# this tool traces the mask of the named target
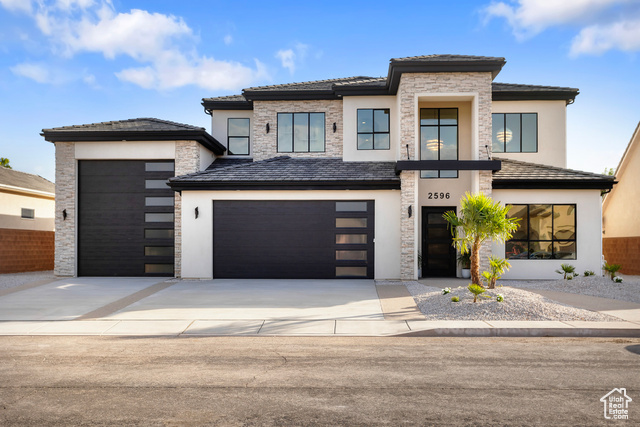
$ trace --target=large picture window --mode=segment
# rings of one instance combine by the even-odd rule
[[[421,108],[420,113],[420,156],[421,160],[458,160],[458,108]],[[421,173],[421,178],[458,178],[458,170],[423,170]]]
[[[278,152],[325,152],[325,113],[278,113],[277,117],[278,119]]]
[[[249,155],[250,123],[250,118],[228,118],[228,155]]]
[[[390,149],[389,120],[389,109],[357,109],[357,116],[358,123],[357,128],[357,135],[358,139],[357,146],[358,150],[386,150]]]
[[[492,151],[495,153],[502,153],[517,152],[530,153],[537,152],[537,113],[497,113],[492,115]]]
[[[577,259],[576,236],[576,205],[572,204],[516,204],[510,206],[508,217],[520,219],[519,228],[513,235],[512,239],[507,241],[505,247],[505,258],[510,259]]]

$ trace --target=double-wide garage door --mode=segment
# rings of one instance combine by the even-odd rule
[[[374,201],[326,201],[213,201],[213,275],[217,278],[374,278]]]

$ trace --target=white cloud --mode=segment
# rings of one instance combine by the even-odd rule
[[[226,35],[223,40],[224,40],[225,45],[231,45],[233,41],[233,37],[230,35]]]
[[[291,74],[295,72],[297,65],[305,59],[309,46],[305,44],[301,43],[296,43],[294,49],[282,49],[277,52],[275,56],[276,58],[280,59],[282,67],[288,69]]]
[[[28,13],[32,13],[32,4],[31,0],[0,0],[0,5],[6,9],[12,11],[16,11]]]
[[[286,50],[280,50],[276,53],[275,57],[281,60],[282,67],[289,69],[289,71],[292,75],[295,71],[295,53],[291,48]]]
[[[269,79],[265,68],[257,59],[253,68],[236,62],[219,60],[197,53],[196,46],[197,40],[191,28],[179,17],[135,9],[125,13],[117,13],[109,0],[58,0],[53,4],[40,1],[32,15],[37,26],[44,35],[48,36],[54,47],[54,51],[68,57],[86,52],[102,54],[105,58],[112,60],[120,56],[130,57],[141,65],[116,72],[117,78],[150,89],[169,89],[193,84],[207,89],[234,90],[251,85],[259,80]],[[231,36],[226,36],[224,42],[232,42]]]
[[[614,49],[625,51],[635,51],[640,50],[640,19],[617,22],[609,25],[595,25],[587,27],[581,30],[577,37],[573,39],[570,52],[571,56],[577,56],[581,54],[600,54],[606,51]]]
[[[33,80],[39,83],[52,83],[51,77],[47,68],[43,66],[38,64],[26,63],[22,63],[10,68],[13,73],[19,76],[25,77]]]
[[[571,51],[572,55],[588,53],[601,53],[607,50],[615,49],[626,50],[637,50],[639,43],[636,29],[640,18],[640,4],[635,0],[562,0],[558,1],[542,0],[517,0],[509,2],[494,1],[482,10],[487,21],[493,18],[504,18],[512,29],[516,38],[521,41],[532,37],[548,28],[556,26],[569,26],[581,29],[579,33],[573,40]]]

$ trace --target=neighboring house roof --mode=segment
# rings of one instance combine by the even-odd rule
[[[227,149],[201,127],[153,118],[138,118],[126,120],[105,122],[43,129],[41,134],[47,141],[54,142],[89,141],[118,141],[127,140],[138,141],[161,140],[195,140],[217,154],[222,154]]]
[[[493,173],[493,181],[492,185],[494,189],[611,189],[615,183],[614,177],[605,175],[562,168],[507,159],[501,159],[494,157],[494,159],[502,161],[502,166],[501,170]]]
[[[615,171],[615,176],[618,180],[622,180],[627,168],[632,167],[631,162],[632,152],[636,150],[640,147],[640,122],[639,122],[627,146]],[[609,203],[615,190],[615,187],[610,193],[606,195],[603,204],[603,212],[609,204]]]
[[[208,114],[212,110],[240,110],[253,109],[253,100],[292,100],[339,99],[343,96],[383,95],[394,95],[397,91],[401,74],[406,73],[471,72],[491,72],[494,79],[506,61],[501,57],[495,57],[460,55],[425,55],[403,58],[390,59],[389,71],[387,77],[375,77],[361,76],[253,87],[244,89],[242,95],[204,98],[202,104]],[[493,83],[492,92],[494,100],[564,100],[568,103],[572,102],[579,93],[579,89],[564,87],[497,83]]]
[[[31,193],[32,194],[38,194],[48,196],[54,196],[55,192],[55,184],[40,176],[2,167],[0,167],[0,190]]]
[[[223,164],[216,167],[217,160],[205,171],[169,179],[169,184],[175,191],[190,190],[217,190],[258,189],[262,190],[281,189],[400,189],[400,179],[395,173],[395,162],[346,162],[338,158],[292,158],[287,155],[260,161],[223,162]]]

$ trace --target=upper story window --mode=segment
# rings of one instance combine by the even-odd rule
[[[228,118],[228,155],[249,155],[250,123],[250,118]]]
[[[458,160],[458,108],[420,108],[420,160]],[[458,178],[458,170],[423,170],[421,173],[421,178]]]
[[[510,259],[576,259],[576,204],[517,204],[511,205],[508,218],[520,218],[519,228],[505,244],[505,258]]]
[[[358,124],[357,129],[358,139],[357,146],[358,150],[386,150],[390,149],[389,123],[389,109],[357,109],[357,116]]]
[[[537,113],[497,113],[492,115],[492,151],[495,153],[508,153],[515,152],[532,153],[537,152]]]
[[[35,217],[35,209],[23,208],[21,208],[21,218],[26,219],[34,219]]]
[[[278,152],[325,152],[325,113],[278,113],[277,117],[278,121],[277,129],[278,131]]]

